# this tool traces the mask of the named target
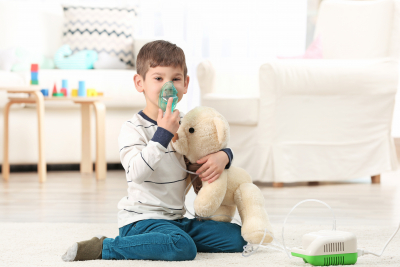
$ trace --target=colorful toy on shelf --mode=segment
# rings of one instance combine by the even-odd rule
[[[33,85],[37,85],[39,84],[38,79],[38,71],[39,67],[38,64],[31,64],[31,79],[30,84]]]
[[[64,94],[60,92],[59,93],[55,93],[54,92],[53,97],[64,97]]]
[[[79,97],[86,97],[87,95],[87,94],[85,86],[85,81],[79,81],[78,94]]]
[[[102,92],[97,92],[97,96],[103,96],[105,94]]]
[[[78,89],[72,89],[71,92],[71,96],[73,97],[77,97],[78,95]]]
[[[59,93],[57,91],[56,84],[54,83],[52,94],[54,97],[55,95],[55,94]]]
[[[60,92],[64,95],[62,96],[67,96],[67,89],[65,88],[61,88]]]
[[[68,81],[66,80],[62,80],[62,84],[61,93],[65,94],[63,95],[66,96],[68,95]]]
[[[43,95],[43,96],[48,97],[48,91],[50,90],[46,89],[42,89],[41,91]]]
[[[96,90],[94,89],[87,89],[87,96],[90,97],[94,97],[98,96],[98,94]]]

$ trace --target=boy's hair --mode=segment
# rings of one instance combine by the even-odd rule
[[[150,67],[165,66],[181,67],[184,72],[184,78],[186,78],[187,73],[187,69],[185,59],[185,55],[182,49],[174,44],[164,40],[155,40],[157,41],[150,42],[144,45],[140,50],[138,54],[136,62],[137,68],[137,73],[143,77],[143,80],[145,80],[145,76],[148,71]]]

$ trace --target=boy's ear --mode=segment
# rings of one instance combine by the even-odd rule
[[[142,75],[136,74],[135,74],[133,78],[133,79],[135,86],[136,90],[141,93],[142,92],[144,91],[143,84],[143,80],[141,76]]]
[[[185,89],[184,94],[186,94],[188,89],[189,81],[190,79],[188,75],[187,74],[184,87]]]

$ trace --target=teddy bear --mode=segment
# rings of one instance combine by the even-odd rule
[[[263,244],[272,242],[273,238],[269,233],[273,233],[272,228],[265,207],[265,200],[259,188],[252,183],[252,178],[244,169],[231,165],[229,169],[225,169],[216,181],[210,183],[203,181],[198,176],[194,181],[193,186],[197,195],[194,204],[195,214],[204,217],[215,215],[228,215],[211,217],[211,220],[229,222],[234,215],[237,207],[242,223],[241,233],[244,240],[252,244],[259,244],[264,237]],[[201,165],[195,162],[200,159],[209,154],[217,152],[227,147],[230,135],[228,122],[221,114],[211,107],[199,106],[189,111],[181,120],[181,125],[172,140],[172,146],[180,154],[184,155],[188,170],[195,172]],[[188,174],[187,184],[191,183],[189,177],[194,178],[194,174]],[[265,232],[265,227],[269,230]]]

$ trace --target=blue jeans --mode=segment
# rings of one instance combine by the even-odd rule
[[[150,219],[138,221],[120,228],[119,229],[119,235],[114,239],[109,237],[103,240],[102,259],[121,259],[126,260],[130,259],[176,261],[193,260],[198,252],[243,252],[243,246],[248,243],[241,237],[241,226],[232,223],[211,221],[213,220],[201,221],[194,219],[184,218],[177,220]]]

